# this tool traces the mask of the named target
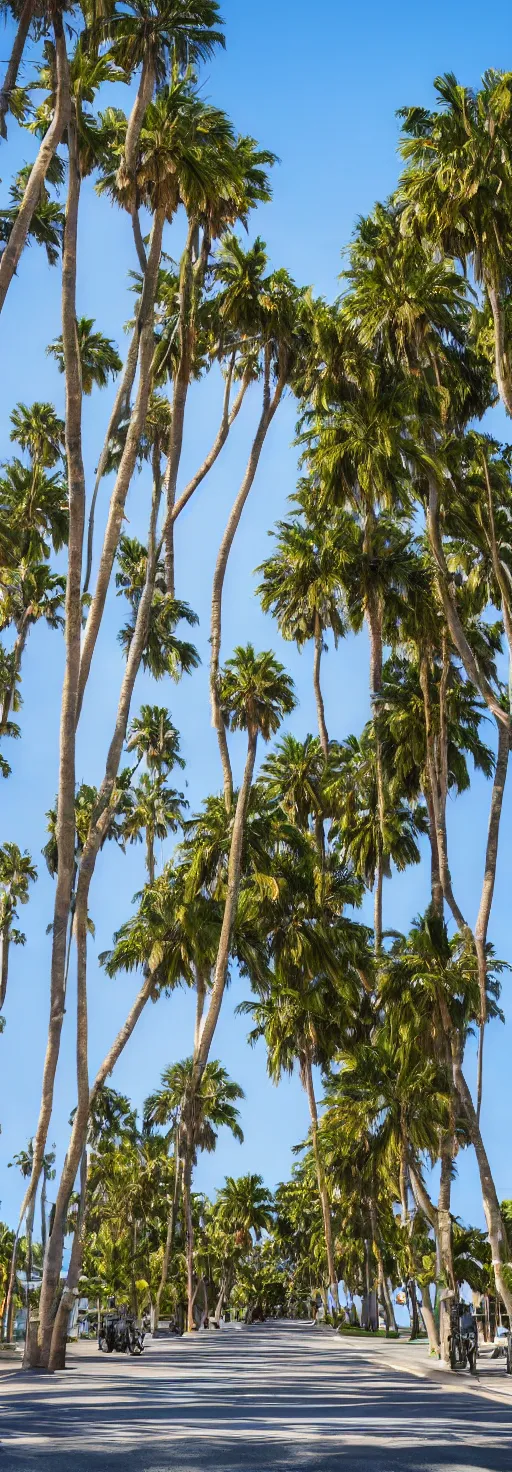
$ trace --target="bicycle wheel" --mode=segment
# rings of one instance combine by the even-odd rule
[[[475,1346],[474,1345],[468,1349],[468,1363],[470,1372],[473,1376],[477,1373],[476,1358],[477,1351]]]

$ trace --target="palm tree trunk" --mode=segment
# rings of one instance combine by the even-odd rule
[[[194,1051],[197,1051],[201,1036],[206,994],[206,979],[198,967],[196,970],[196,1011],[194,1037]]]
[[[40,1304],[40,1338],[49,1346],[53,1329],[53,1320],[51,1313],[58,1289],[63,1252],[57,1253],[57,1235],[62,1239],[62,1224],[65,1218],[79,1165],[86,1143],[88,1115],[99,1090],[112,1071],[129,1039],[147,1002],[154,991],[154,979],[151,971],[145,978],[126,1019],[104,1059],[97,1073],[89,1095],[88,1113],[84,1123],[83,1115],[76,1111],[68,1148],[58,1189],[53,1223],[43,1273]],[[42,1304],[49,1309],[49,1318],[43,1319]],[[52,1238],[55,1225],[57,1223],[57,1233],[52,1247]],[[36,1363],[44,1363],[40,1355]]]
[[[497,722],[498,748],[491,799],[484,874],[479,911],[476,922],[474,936],[477,956],[480,994],[480,1024],[477,1079],[477,1117],[480,1116],[483,1080],[483,1053],[484,1033],[487,1016],[487,966],[486,949],[488,928],[494,892],[498,851],[499,832],[510,747],[510,732],[501,724]]]
[[[426,756],[429,791],[434,822],[436,848],[443,894],[458,927],[462,932],[470,930],[454,896],[448,857],[448,850],[446,820],[446,806],[447,794],[446,783],[441,779],[436,758],[432,726],[432,715],[430,695],[428,662],[426,656],[420,654],[419,667],[419,676],[423,699],[425,722]],[[443,752],[442,765],[446,763],[446,756]]]
[[[87,1150],[83,1149],[80,1166],[80,1195],[77,1222],[73,1239],[66,1281],[58,1306],[53,1327],[49,1360],[49,1369],[53,1371],[65,1368],[67,1332],[70,1312],[73,1306],[82,1265],[84,1241],[84,1231],[86,1211],[87,1179]]]
[[[377,860],[374,893],[374,944],[375,954],[379,956],[382,945],[383,915],[383,866],[382,855],[380,851]]]
[[[61,706],[57,833],[58,865],[53,924],[50,993],[50,1014],[39,1118],[34,1139],[32,1173],[21,1209],[20,1222],[35,1196],[42,1166],[53,1102],[54,1083],[59,1055],[65,1003],[67,938],[75,865],[75,735],[81,635],[81,579],[85,505],[85,481],[81,441],[82,386],[76,322],[76,280],[78,211],[80,190],[75,121],[71,114],[67,57],[66,66],[69,172],[63,248],[62,283],[62,331],[66,381],[66,450],[69,508],[69,529],[65,616],[65,668]]]
[[[434,1353],[439,1357],[440,1349],[440,1341],[437,1326],[434,1315],[430,1294],[430,1283],[428,1278],[419,1277],[418,1282],[422,1297],[422,1314],[427,1331],[430,1349]]]
[[[79,1161],[85,1148],[90,1098],[88,1067],[87,959],[87,906],[77,899],[75,926],[77,953],[77,1022],[76,1037],[77,1059],[77,1104],[73,1131],[82,1144],[78,1154],[70,1149],[66,1158],[58,1188],[52,1229],[49,1237],[43,1273],[39,1307],[40,1325],[38,1339],[39,1364],[49,1366],[53,1328],[58,1308],[58,1294],[65,1236],[67,1211],[76,1176]]]
[[[18,213],[0,261],[0,313],[3,307],[7,293],[25,245],[34,213],[36,209],[49,165],[62,138],[70,116],[69,68],[62,15],[60,8],[55,8],[53,18],[56,54],[56,92],[55,107],[52,121],[41,143],[37,157],[30,173]]]
[[[213,726],[216,728],[223,772],[226,809],[230,812],[233,789],[231,767],[224,725],[219,703],[218,690],[222,619],[222,598],[227,562],[244,507],[253,484],[266,435],[282,396],[285,385],[285,374],[280,373],[272,398],[270,394],[270,358],[266,351],[264,378],[262,411],[245,472],[238,495],[233,505],[219,550],[213,580],[211,614],[211,627],[210,694]]]
[[[25,0],[19,18],[15,37],[5,75],[3,84],[0,90],[0,136],[5,139],[7,135],[5,120],[6,115],[9,110],[12,91],[16,87],[19,68],[22,58],[35,7],[35,0]]]
[[[442,918],[444,907],[444,899],[443,888],[441,880],[434,805],[429,781],[425,785],[425,798],[428,812],[429,836],[431,859],[431,901],[433,910]]]
[[[124,369],[115,398],[97,467],[89,515],[87,541],[86,566],[83,591],[88,592],[92,568],[95,512],[100,483],[105,473],[110,448],[121,421],[124,412],[129,404],[137,367],[142,326],[140,322],[141,309],[144,299],[143,295],[127,355]]]
[[[150,58],[146,55],[143,62],[139,85],[128,123],[125,140],[125,147],[123,161],[120,171],[124,177],[130,177],[134,175],[138,145],[145,111],[153,96],[155,81],[154,67]]]
[[[0,975],[0,1013],[4,1005],[6,997],[8,980],[8,966],[9,958],[10,938],[9,923],[2,927],[0,934],[0,948],[1,952]]]
[[[454,1088],[465,1117],[471,1142],[474,1148],[479,1170],[483,1204],[489,1241],[491,1248],[493,1269],[497,1292],[501,1296],[512,1323],[512,1292],[508,1285],[507,1268],[509,1251],[505,1223],[502,1215],[490,1165],[485,1148],[475,1107],[462,1068],[461,1043],[452,1026],[447,1007],[441,996],[439,1003],[445,1034],[449,1043],[451,1053]]]
[[[192,362],[194,283],[193,254],[197,230],[196,221],[189,221],[185,250],[181,261],[179,300],[179,333],[180,349],[178,365],[174,378],[172,412],[169,441],[168,461],[165,474],[166,514],[163,531],[166,588],[170,597],[175,598],[174,535],[174,516],[177,482],[182,449],[186,405],[190,381]]]
[[[145,584],[141,597],[120,694],[114,731],[107,757],[105,773],[98,796],[98,802],[81,858],[76,894],[75,918],[78,955],[78,976],[81,981],[81,1002],[85,1010],[85,1023],[81,1023],[86,1036],[87,1003],[86,998],[86,953],[88,898],[96,861],[111,815],[111,798],[125,740],[132,695],[145,644],[156,569],[156,527],[159,505],[159,489],[154,487],[148,542],[148,552]],[[55,1297],[58,1286],[62,1255],[65,1216],[86,1137],[89,1106],[99,1086],[97,1081],[87,1103],[84,1091],[80,1094],[69,1148],[58,1189],[54,1225],[49,1241],[41,1291],[39,1345],[43,1364],[47,1363],[52,1327]],[[123,1029],[114,1043],[115,1061],[131,1032],[153,987],[152,974],[148,973],[128,1020],[126,1036]],[[112,1066],[107,1059],[105,1076]],[[83,1066],[81,1053],[79,1063]],[[133,1014],[133,1023],[128,1026]]]
[[[154,347],[153,317],[165,214],[161,209],[156,211],[153,222],[147,272],[137,326],[140,333],[139,381],[136,399],[112,495],[95,590],[88,615],[82,650],[77,711],[78,720],[98,634],[102,619],[113,566],[123,523],[126,500],[134,469],[141,435],[144,428],[151,385],[151,375]]]
[[[386,1316],[386,1334],[397,1332],[393,1303],[385,1270],[383,1258],[376,1206],[372,1196],[369,1201],[369,1209],[374,1251],[377,1262],[380,1285]]]
[[[432,477],[429,483],[429,496],[427,512],[427,528],[429,541],[437,571],[437,585],[448,628],[454,645],[458,652],[469,679],[476,687],[499,724],[505,725],[510,732],[511,725],[510,717],[501,705],[497,695],[481,670],[467,639],[451,590],[451,580],[443,548],[439,519],[439,500],[436,482]]]
[[[220,1011],[227,978],[233,928],[236,915],[241,875],[243,844],[247,811],[253,777],[257,746],[257,730],[251,727],[248,734],[248,748],[243,778],[239,791],[233,824],[228,865],[227,888],[213,983],[209,1004],[198,1046],[194,1054],[194,1064],[191,1089],[196,1092],[207,1062]]]
[[[326,1250],[330,1287],[337,1306],[339,1307],[339,1296],[338,1277],[335,1260],[330,1204],[318,1136],[318,1114],[313,1083],[311,1061],[308,1051],[306,1049],[301,1062],[301,1071],[310,1111],[312,1145],[315,1162],[318,1188],[323,1218]]]
[[[191,1190],[192,1174],[192,1148],[190,1140],[186,1141],[183,1174],[183,1195],[185,1222],[187,1280],[187,1332],[193,1332],[195,1328],[193,1309],[195,1295],[194,1290],[194,1232],[192,1212]]]
[[[181,1160],[178,1151],[175,1156],[175,1175],[174,1190],[168,1218],[166,1240],[162,1265],[161,1275],[155,1298],[152,1315],[153,1323],[152,1327],[154,1336],[158,1331],[161,1298],[167,1283],[171,1255],[173,1247],[176,1221],[179,1199],[181,1172]]]
[[[28,635],[30,624],[30,610],[26,608],[18,628],[18,636],[15,642],[12,653],[12,677],[4,697],[0,718],[0,736],[4,734],[9,720],[16,691],[16,687],[20,670],[22,657]]]
[[[508,414],[512,416],[512,379],[506,345],[504,288],[486,273],[485,282],[492,314],[494,327],[495,355],[495,363],[496,379],[501,399]]]
[[[231,427],[240,410],[250,379],[248,374],[244,375],[239,391],[235,398],[231,410],[229,408],[230,394],[235,363],[235,354],[233,354],[229,366],[225,386],[222,417],[218,433],[211,447],[202,464],[188,483],[173,507],[171,519],[174,524],[198,487],[206,477],[216,461],[227,439]]]
[[[320,677],[321,658],[323,650],[323,633],[318,615],[315,614],[314,652],[313,671],[313,678],[320,742],[325,759],[327,760],[329,749],[329,741],[325,718],[325,712],[323,696],[321,688]]]

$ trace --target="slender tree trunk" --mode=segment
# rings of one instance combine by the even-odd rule
[[[206,979],[198,967],[196,974],[196,1011],[194,1037],[194,1053],[198,1048],[201,1036],[205,1002],[206,996]]]
[[[29,1359],[31,1341],[30,1332],[30,1289],[29,1285],[32,1277],[33,1257],[33,1231],[35,1211],[35,1198],[33,1198],[27,1212],[26,1227],[26,1240],[27,1244],[26,1255],[26,1314],[27,1312],[25,1335],[25,1341],[23,1359],[23,1369],[27,1366]]]
[[[230,411],[229,406],[235,355],[230,360],[225,387],[222,418],[217,436],[204,460],[179,497],[172,509],[171,519],[174,524],[198,487],[206,477],[216,461],[227,439],[231,427],[240,410],[250,379],[246,374],[242,381],[241,386]]]
[[[481,1106],[483,1078],[483,1055],[484,1033],[487,1016],[487,961],[486,952],[488,928],[494,892],[498,852],[499,832],[510,747],[510,735],[508,729],[497,721],[498,748],[491,799],[484,873],[479,911],[476,922],[474,936],[477,956],[480,994],[480,1026],[477,1081],[477,1115],[479,1119]]]
[[[223,772],[226,809],[230,811],[232,800],[232,775],[225,730],[219,703],[218,690],[222,621],[222,601],[224,582],[228,558],[244,507],[253,484],[266,435],[285,388],[285,373],[279,376],[272,398],[270,394],[270,361],[267,353],[265,367],[262,411],[246,469],[238,495],[233,505],[219,550],[213,581],[211,615],[211,636],[210,689],[212,723],[217,732]]]
[[[451,581],[443,547],[439,521],[439,502],[437,486],[432,477],[429,483],[429,497],[427,513],[427,528],[429,541],[437,571],[437,585],[447,624],[454,645],[458,652],[469,679],[476,687],[497,721],[505,725],[510,732],[510,717],[501,705],[498,696],[481,670],[468,642],[451,589]]]
[[[134,175],[137,152],[145,111],[152,99],[155,85],[155,75],[152,61],[146,56],[143,63],[138,89],[129,119],[126,134],[124,156],[120,171],[121,183]]]
[[[320,742],[325,759],[327,760],[329,749],[329,741],[325,718],[325,712],[323,696],[321,688],[320,677],[321,658],[323,650],[323,632],[318,615],[315,615],[314,651],[313,672],[313,678]]]
[[[153,317],[164,222],[164,210],[158,209],[154,216],[147,270],[138,322],[140,333],[140,355],[138,391],[112,495],[95,590],[88,615],[81,657],[77,717],[79,718],[85,689],[102,618],[123,522],[126,500],[134,469],[141,435],[144,429],[150,392],[154,342]]]
[[[501,399],[508,414],[512,416],[512,378],[506,344],[504,289],[493,280],[491,276],[486,274],[485,283],[490,303],[494,327],[496,380]]]
[[[485,1148],[475,1107],[463,1072],[460,1040],[453,1029],[446,1005],[440,997],[439,1002],[444,1028],[451,1052],[454,1088],[467,1123],[469,1135],[474,1148],[479,1170],[483,1204],[492,1256],[492,1264],[497,1291],[503,1300],[506,1311],[512,1318],[512,1292],[508,1285],[507,1270],[509,1248],[505,1224],[502,1215],[491,1169]]]
[[[39,1118],[34,1139],[32,1173],[21,1209],[20,1222],[35,1196],[42,1166],[53,1102],[54,1083],[58,1060],[65,1004],[67,937],[75,866],[75,733],[81,633],[81,577],[85,506],[85,483],[81,438],[82,390],[76,319],[77,224],[80,192],[75,121],[72,115],[66,59],[69,173],[63,251],[62,282],[62,329],[66,382],[66,450],[69,509],[69,530],[65,617],[65,668],[61,707],[57,836],[58,865],[53,924],[50,993],[50,1014]]]
[[[76,1159],[76,1152],[69,1151],[64,1166],[58,1190],[54,1218],[48,1242],[41,1289],[39,1309],[40,1325],[38,1340],[39,1362],[45,1367],[49,1365],[53,1330],[58,1307],[58,1296],[69,1200],[72,1192],[79,1160],[85,1150],[90,1097],[88,1067],[87,963],[87,907],[77,901],[75,924],[77,954],[77,1024],[76,1037],[77,1059],[77,1105],[73,1130],[84,1143]],[[75,1238],[80,1236],[77,1228]]]
[[[434,1315],[430,1294],[430,1283],[427,1278],[419,1277],[418,1281],[422,1297],[422,1313],[428,1336],[430,1350],[438,1356],[440,1353],[440,1341],[437,1326]]]
[[[339,1308],[339,1300],[338,1277],[335,1258],[330,1205],[318,1135],[318,1113],[313,1084],[311,1060],[306,1049],[301,1062],[301,1072],[310,1110],[312,1145],[315,1162],[318,1188],[323,1218],[327,1260],[331,1292]]]
[[[1,1012],[5,1002],[7,990],[10,941],[10,927],[8,923],[2,927],[0,934],[1,964],[0,965],[0,1012]]]
[[[174,379],[172,411],[168,458],[165,476],[166,514],[163,531],[166,588],[170,597],[175,598],[174,535],[174,517],[177,483],[183,440],[185,414],[192,364],[194,309],[194,277],[193,258],[194,244],[197,234],[197,224],[193,221],[189,221],[186,244],[181,263],[179,301],[179,336],[180,348],[178,364]]]
[[[18,213],[0,260],[0,313],[3,307],[8,290],[22,254],[50,163],[62,138],[70,116],[69,70],[61,9],[54,9],[53,21],[56,53],[56,99],[52,121],[41,143],[38,154],[29,176]]]
[[[58,1306],[52,1331],[49,1370],[65,1369],[67,1333],[70,1312],[73,1307],[82,1265],[86,1208],[87,1178],[87,1149],[83,1150],[80,1166],[80,1194],[77,1223],[73,1239],[66,1281]]]
[[[161,1298],[167,1283],[170,1260],[173,1248],[176,1221],[179,1199],[181,1172],[181,1163],[180,1156],[177,1150],[175,1157],[175,1179],[173,1197],[168,1217],[166,1241],[164,1251],[161,1275],[155,1298],[152,1317],[153,1321],[153,1335],[158,1334]]]
[[[35,7],[35,0],[25,0],[19,18],[15,37],[5,75],[3,84],[0,90],[0,136],[5,139],[7,134],[5,119],[10,107],[11,95],[16,86],[19,68],[21,62]]]
[[[431,896],[432,908],[442,919],[444,910],[444,899],[443,888],[441,880],[434,805],[430,783],[426,783],[425,797],[428,813],[430,850],[431,856]]]
[[[187,1281],[187,1332],[195,1331],[195,1324],[193,1310],[195,1296],[194,1289],[194,1229],[193,1225],[191,1191],[192,1173],[192,1148],[189,1140],[186,1142],[183,1175],[183,1194],[185,1225]]]
[[[153,973],[149,973],[145,978],[126,1020],[105,1057],[97,1073],[89,1095],[89,1113],[98,1092],[113,1069],[129,1039],[144,1008],[155,988]],[[58,1189],[54,1218],[59,1235],[59,1225],[65,1218],[76,1176],[86,1141],[87,1117],[84,1124],[76,1110],[69,1145]],[[52,1227],[44,1269],[41,1292],[40,1313],[41,1319],[40,1332],[46,1343],[53,1330],[53,1319],[43,1321],[41,1304],[53,1306],[58,1288],[62,1258],[58,1262],[55,1239],[51,1257],[50,1252],[53,1231]]]
[[[426,656],[420,654],[419,667],[419,676],[423,699],[425,719],[426,754],[428,782],[435,829],[435,840],[443,895],[459,929],[468,932],[469,928],[454,895],[448,857],[448,847],[446,821],[446,803],[447,795],[446,782],[443,782],[436,757],[435,744],[433,735],[428,662]],[[442,755],[442,766],[446,761],[446,754]]]
[[[379,956],[382,946],[383,914],[383,867],[382,854],[379,853],[377,861],[374,891],[374,944],[375,954]]]
[[[397,1329],[392,1298],[384,1266],[376,1205],[372,1196],[369,1201],[369,1208],[374,1250],[378,1268],[380,1287],[386,1315],[386,1332],[388,1336],[390,1332],[396,1333]]]
[[[241,877],[243,844],[247,811],[254,771],[257,745],[257,731],[253,727],[248,734],[248,749],[243,779],[239,791],[233,824],[228,867],[227,889],[212,989],[199,1043],[195,1051],[192,1081],[192,1090],[196,1092],[207,1062],[223,998],[227,977],[233,928],[235,921]]]
[[[4,696],[0,719],[0,736],[4,735],[12,711],[21,664],[23,654],[28,636],[30,624],[30,611],[26,609],[20,624],[17,637],[12,653],[12,678]]]
[[[142,326],[141,321],[141,310],[144,299],[143,295],[140,308],[128,351],[124,369],[117,391],[97,467],[89,515],[87,539],[86,566],[83,592],[88,592],[92,568],[95,510],[101,481],[105,473],[110,447],[121,422],[122,417],[129,404],[137,367]]]

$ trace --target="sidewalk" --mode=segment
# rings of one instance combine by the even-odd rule
[[[477,1375],[473,1376],[467,1371],[451,1372],[438,1360],[430,1356],[428,1342],[423,1340],[411,1342],[405,1337],[398,1339],[388,1339],[375,1336],[341,1335],[329,1328],[321,1331],[334,1339],[341,1352],[347,1349],[379,1364],[382,1368],[405,1371],[420,1378],[434,1379],[437,1383],[451,1389],[467,1390],[512,1404],[512,1377],[506,1374],[504,1356],[492,1359],[492,1345],[481,1345],[477,1362]]]

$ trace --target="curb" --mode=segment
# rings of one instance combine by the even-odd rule
[[[355,1350],[355,1344],[354,1349],[366,1362],[370,1362],[383,1369],[387,1367],[395,1371],[411,1375],[416,1378],[435,1382],[442,1388],[452,1391],[456,1388],[464,1393],[473,1394],[495,1401],[508,1403],[512,1414],[512,1396],[507,1390],[495,1389],[480,1383],[477,1376],[470,1376],[470,1382],[459,1380],[458,1374],[454,1379],[450,1372],[441,1367],[441,1362],[426,1364],[422,1367],[404,1364],[402,1360],[390,1359],[387,1355],[371,1352],[363,1348]]]

